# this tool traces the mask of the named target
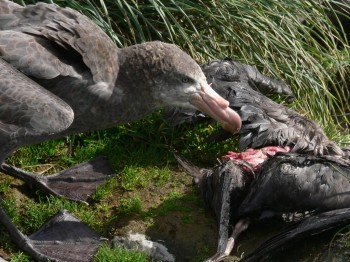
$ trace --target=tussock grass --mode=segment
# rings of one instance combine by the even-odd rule
[[[342,143],[341,135],[337,130],[338,122],[349,122],[344,114],[349,112],[349,88],[347,84],[349,72],[349,43],[343,28],[335,25],[326,14],[338,14],[332,7],[334,0],[322,6],[316,1],[286,1],[264,0],[250,1],[244,0],[228,1],[191,1],[187,0],[173,1],[158,0],[138,1],[103,0],[99,1],[57,1],[53,2],[77,9],[91,18],[107,32],[116,43],[120,47],[152,40],[158,40],[175,43],[192,55],[200,64],[216,58],[223,58],[228,56],[246,63],[255,65],[265,74],[285,80],[293,89],[299,98],[296,108],[326,127],[330,137]]]

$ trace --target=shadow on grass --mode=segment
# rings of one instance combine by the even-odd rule
[[[209,213],[204,211],[203,208],[194,197],[192,193],[185,194],[175,198],[170,198],[155,206],[139,213],[121,214],[117,212],[118,219],[111,223],[110,227],[115,229],[116,235],[121,235],[126,234],[131,231],[135,233],[143,233],[151,240],[161,243],[168,248],[168,251],[175,256],[176,261],[202,261],[211,254],[215,253],[217,242],[218,231],[215,222]]]
[[[168,251],[176,257],[176,261],[202,261],[215,252],[217,244],[218,230],[217,226],[210,213],[204,208],[204,204],[201,200],[198,190],[193,187],[191,178],[175,166],[170,167],[171,176],[167,181],[157,187],[154,183],[144,187],[135,188],[133,191],[115,190],[113,195],[106,200],[109,204],[114,206],[112,213],[110,215],[111,219],[104,223],[105,236],[111,239],[116,235],[121,236],[126,235],[131,231],[135,233],[143,233],[153,241],[160,242],[168,248]]]

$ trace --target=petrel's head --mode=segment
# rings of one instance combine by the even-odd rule
[[[145,81],[152,87],[150,91],[155,102],[162,106],[176,106],[197,109],[210,116],[218,122],[227,130],[233,133],[237,133],[241,126],[241,120],[239,115],[229,107],[229,102],[216,93],[207,83],[206,78],[199,65],[187,54],[175,45],[158,42],[148,42],[137,46],[138,60],[148,60],[143,65],[147,64],[147,68],[139,69],[145,72],[147,70],[149,79]]]

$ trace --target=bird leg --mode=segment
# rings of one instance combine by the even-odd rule
[[[206,260],[205,262],[218,262],[223,260],[229,256],[234,246],[236,240],[240,234],[248,228],[250,222],[250,218],[245,218],[241,219],[237,222],[231,235],[228,239],[226,243],[226,247],[225,247],[224,251],[218,252],[213,256]]]
[[[0,195],[0,223],[5,226],[11,238],[15,243],[16,245],[27,253],[37,261],[78,262],[86,262],[91,260],[91,258],[96,252],[99,247],[105,240],[85,224],[71,214],[66,210],[59,211],[56,215],[51,218],[36,232],[29,236],[24,235],[13,223],[4,210],[2,206],[2,200]]]
[[[27,183],[32,187],[40,188],[43,192],[65,198],[70,200],[87,203],[85,202],[91,195],[95,193],[97,187],[102,184],[108,179],[115,175],[114,171],[110,168],[106,157],[99,157],[51,175],[43,176],[22,170],[4,163],[0,167],[1,171],[16,178],[19,178]]]

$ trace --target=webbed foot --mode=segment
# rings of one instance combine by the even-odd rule
[[[71,200],[81,202],[85,202],[91,195],[95,193],[97,187],[113,176],[116,175],[109,165],[106,157],[98,157],[91,160],[51,175],[45,176],[34,174],[3,163],[0,170],[7,174],[20,179],[28,183],[31,187],[35,187],[40,189],[46,193],[62,197]]]
[[[92,261],[92,258],[99,247],[105,240],[81,221],[66,210],[59,211],[56,215],[51,218],[36,232],[29,236],[24,235],[14,224],[0,205],[0,222],[5,226],[11,238],[16,244],[20,248],[23,250],[33,258],[38,261],[77,262],[83,262]],[[0,203],[1,205],[1,196],[0,198]]]

